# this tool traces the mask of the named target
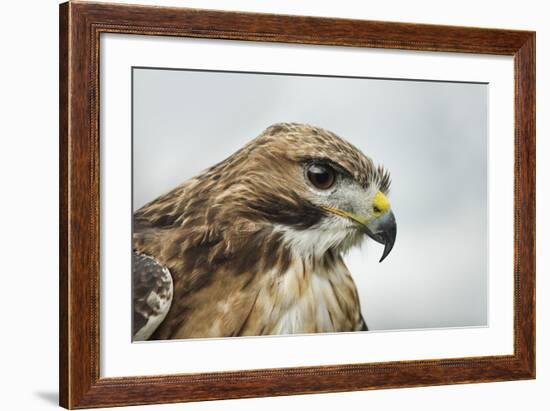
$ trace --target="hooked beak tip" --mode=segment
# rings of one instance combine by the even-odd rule
[[[387,242],[385,244],[383,253],[379,261],[380,264],[390,253],[393,247],[393,243]]]

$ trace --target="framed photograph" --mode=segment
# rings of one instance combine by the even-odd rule
[[[522,31],[78,2],[60,5],[60,404],[68,409],[527,379],[535,378],[535,32]]]

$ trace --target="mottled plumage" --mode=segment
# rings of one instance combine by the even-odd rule
[[[349,143],[327,130],[305,124],[274,124],[230,157],[139,209],[134,215],[133,248],[140,259],[151,258],[158,266],[153,269],[149,266],[149,275],[143,274],[144,264],[134,264],[134,302],[136,291],[152,281],[150,275],[169,272],[173,282],[173,298],[165,318],[155,330],[142,330],[135,339],[159,339],[347,331],[365,330],[366,325],[362,317],[356,288],[341,255],[368,235],[386,246],[383,259],[391,249],[395,236],[395,222],[385,196],[390,184],[389,174]],[[330,189],[321,190],[312,185],[307,173],[312,164],[332,170],[336,180]]]
[[[167,267],[157,262],[154,258],[137,253],[133,254],[133,271],[134,275],[133,282],[133,303],[134,307],[133,314],[133,335],[136,340],[143,340],[148,339],[153,331],[161,324],[169,310],[172,301],[173,293],[173,284],[171,275]]]

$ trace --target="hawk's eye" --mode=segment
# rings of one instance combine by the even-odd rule
[[[307,177],[313,186],[319,189],[326,190],[332,187],[336,180],[336,173],[333,168],[327,165],[321,164],[310,164],[307,169]]]

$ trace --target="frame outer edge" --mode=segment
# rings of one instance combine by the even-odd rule
[[[69,346],[68,276],[68,165],[68,143],[69,123],[68,119],[69,99],[68,89],[69,85],[68,71],[69,37],[69,3],[59,4],[59,140],[59,405],[68,409],[70,401],[69,388],[70,384],[69,369],[69,357],[70,353]]]
[[[518,242],[518,263],[521,276],[517,298],[521,300],[516,318],[517,336],[521,350],[517,353],[525,370],[526,376],[534,379],[536,375],[536,230],[536,47],[536,32],[531,32],[529,37],[515,55],[516,85],[517,95],[515,108],[517,125],[516,161],[518,161],[515,178],[517,187],[516,212],[521,215],[516,241]]]
[[[158,7],[69,2],[60,5],[60,326],[60,405],[67,408],[83,408],[268,396],[510,380],[535,378],[534,308],[535,288],[535,182],[534,158],[535,38],[534,32],[380,22],[210,11]],[[250,40],[433,51],[501,54],[515,57],[516,95],[515,109],[516,149],[516,217],[516,271],[515,356],[469,358],[358,365],[342,364],[324,367],[299,367],[295,369],[243,370],[232,373],[222,373],[132,377],[101,379],[99,372],[98,284],[99,268],[99,143],[97,102],[98,91],[91,88],[100,80],[93,64],[98,63],[96,37],[102,30],[122,33]],[[315,36],[321,29],[318,24],[329,29],[320,37]],[[290,33],[283,29],[290,24]]]
[[[96,366],[99,362],[95,347],[98,342],[92,329],[98,305],[94,295],[96,288],[95,280],[99,275],[99,261],[98,246],[99,242],[98,203],[99,184],[97,177],[99,149],[90,120],[92,107],[90,99],[92,83],[89,76],[92,59],[89,53],[91,49],[91,25],[85,3],[69,1],[60,5],[60,155],[60,367],[60,405],[69,409],[80,407],[99,378]]]

